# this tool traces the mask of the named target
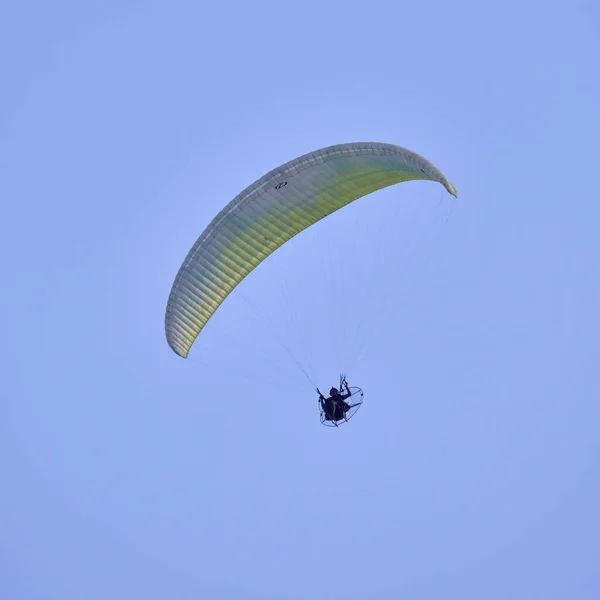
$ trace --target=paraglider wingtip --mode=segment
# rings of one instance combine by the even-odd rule
[[[171,349],[178,357],[185,359],[189,358],[188,357],[189,351],[182,350],[170,344]]]

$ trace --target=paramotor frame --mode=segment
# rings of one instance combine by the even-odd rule
[[[358,387],[351,386],[349,388],[351,395],[345,402],[349,405],[344,418],[338,421],[328,419],[321,402],[319,399],[320,416],[320,420],[322,424],[328,427],[337,427],[341,424],[350,420],[359,409],[363,402],[364,397],[364,393],[362,389]]]

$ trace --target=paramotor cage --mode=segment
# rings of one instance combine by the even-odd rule
[[[337,427],[341,424],[347,422],[358,410],[362,404],[364,395],[363,390],[358,387],[349,387],[351,396],[342,401],[343,405],[343,416],[339,419],[335,420],[331,418],[326,414],[321,401],[319,401],[320,413],[320,420],[323,425],[330,427]]]

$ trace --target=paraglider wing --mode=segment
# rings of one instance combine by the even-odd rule
[[[451,195],[457,196],[456,189],[436,167],[422,157],[402,147],[380,143],[351,143],[332,146],[299,157],[273,170],[248,187],[223,208],[203,232],[190,250],[176,277],[168,300],[165,321],[166,339],[174,352],[185,358],[199,333],[223,301],[240,282],[270,254],[301,231],[362,196],[397,183],[412,180],[429,180],[441,183]]]

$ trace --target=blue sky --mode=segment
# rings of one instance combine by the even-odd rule
[[[269,4],[261,2],[208,5],[191,2],[57,2],[8,3],[0,9],[0,181],[3,338],[0,443],[0,596],[8,600],[164,598],[259,599],[595,599],[600,597],[600,471],[598,358],[600,354],[598,204],[600,10],[594,2],[412,3],[402,2]],[[219,310],[186,362],[171,352],[164,338],[164,310],[172,281],[189,247],[218,210],[255,179],[289,159],[327,145],[351,141],[384,141],[408,147],[434,162],[460,190],[456,203],[433,183],[409,183],[365,198],[307,231],[263,264]],[[374,327],[367,357],[348,370],[348,378],[365,389],[365,404],[351,422],[335,430],[321,427],[311,386],[278,344],[283,339],[324,389],[338,377],[337,350],[357,356],[357,341],[348,334],[364,318]]]

